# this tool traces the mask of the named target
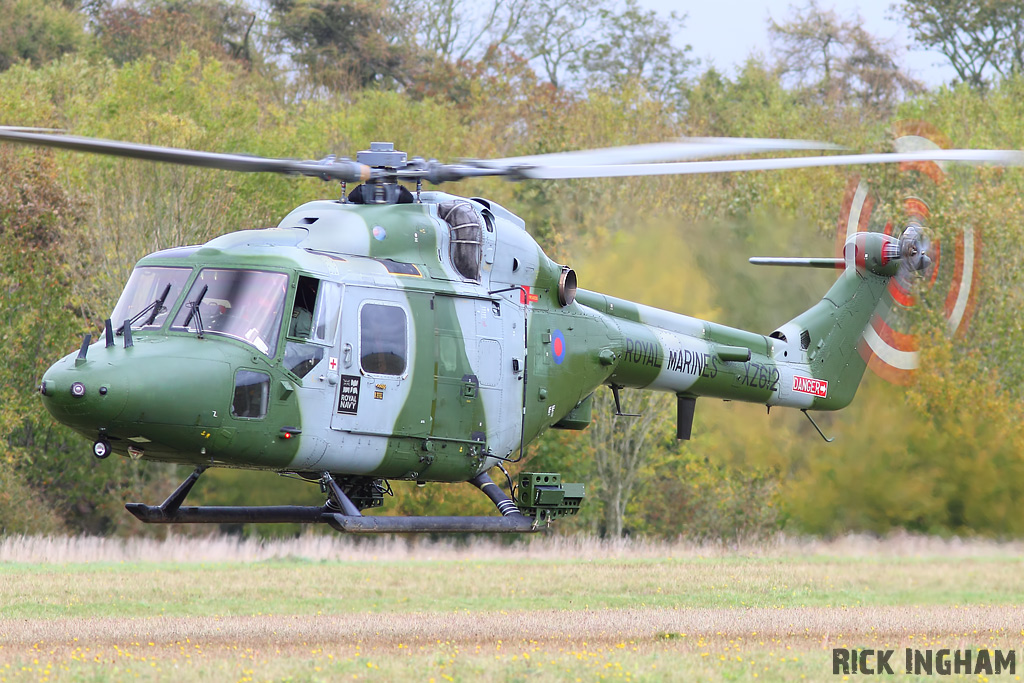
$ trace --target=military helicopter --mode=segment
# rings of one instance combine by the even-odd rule
[[[522,472],[515,487],[502,464],[521,461],[526,445],[547,429],[583,430],[590,424],[594,391],[609,386],[620,415],[619,391],[626,387],[668,392],[677,395],[677,438],[689,439],[699,396],[808,410],[839,410],[851,402],[867,365],[856,347],[892,277],[926,272],[930,265],[925,227],[910,223],[893,235],[856,231],[846,239],[842,258],[766,258],[754,262],[838,269],[839,278],[820,301],[767,335],[736,329],[579,288],[574,270],[547,257],[515,214],[491,200],[423,190],[422,186],[491,175],[516,180],[730,172],[860,164],[941,161],[1024,165],[1024,152],[996,150],[921,150],[882,154],[835,154],[836,146],[806,141],[759,139],[687,139],[666,143],[447,164],[408,156],[388,143],[374,143],[351,159],[300,161],[168,148],[3,126],[0,140],[200,167],[309,176],[342,183],[341,198],[309,202],[291,211],[275,228],[230,232],[201,245],[171,247],[140,259],[96,342],[86,333],[79,349],[52,364],[38,384],[43,403],[54,418],[93,441],[93,454],[195,465],[195,471],[160,505],[127,504],[128,511],[146,523],[324,523],[341,532],[532,532],[579,510],[585,487],[564,482],[558,473]],[[184,499],[208,467],[236,467],[294,474],[320,484],[328,499],[324,506],[184,506]],[[381,505],[392,480],[472,483],[494,502],[500,516],[376,516],[361,512]],[[508,477],[511,499],[487,474],[496,466]],[[804,156],[715,159],[785,151]]]

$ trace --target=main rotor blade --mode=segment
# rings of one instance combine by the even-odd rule
[[[469,165],[491,168],[550,166],[579,166],[633,164],[706,158],[716,156],[728,156],[775,151],[838,150],[844,148],[835,144],[806,140],[748,138],[696,137],[680,139],[672,142],[644,144],[505,158],[476,160],[470,159],[462,162]]]
[[[530,168],[509,169],[507,174],[516,179],[558,179],[703,174],[767,170],[777,170],[816,167],[931,161],[940,161],[1007,166],[1024,166],[1024,152],[1016,150],[949,150],[939,149],[913,152],[860,154],[808,157],[704,161],[670,163],[587,166],[538,166]]]
[[[395,169],[372,168],[357,161],[328,157],[317,162],[209,152],[65,135],[42,133],[23,128],[0,126],[0,140],[184,165],[244,172],[268,172],[304,175],[329,180],[352,182],[389,178],[439,183],[475,177],[496,176],[514,179],[559,179],[698,174],[922,161],[940,161],[1011,166],[1024,166],[1024,152],[1015,150],[924,150],[908,152],[730,160],[648,163],[655,160],[746,154],[766,151],[823,149],[842,149],[832,145],[815,141],[730,138],[695,138],[672,142],[490,160],[478,160],[449,165],[415,158],[406,167]]]
[[[345,159],[338,160],[330,157],[320,161],[302,161],[233,154],[216,153],[148,145],[85,137],[37,133],[11,127],[0,127],[0,141],[4,141],[60,148],[83,152],[102,154],[183,165],[244,172],[271,172],[312,176],[327,180],[335,180],[356,182],[368,180],[372,174],[370,167]]]
[[[64,129],[40,127],[14,126],[0,126],[0,130],[24,132],[43,133],[67,133]]]

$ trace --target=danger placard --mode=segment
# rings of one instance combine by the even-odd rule
[[[828,382],[825,380],[799,376],[794,376],[793,390],[797,392],[808,394],[823,398],[827,397],[827,392]]]

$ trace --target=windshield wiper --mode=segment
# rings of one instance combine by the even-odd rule
[[[191,309],[183,325],[187,328],[194,317],[196,319],[197,333],[199,339],[203,339],[203,326],[199,307],[208,290],[208,285],[205,284],[197,297],[194,301],[186,303]]]
[[[148,313],[150,314],[143,324],[143,327],[153,324],[157,316],[166,310],[164,307],[164,303],[169,294],[171,287],[171,283],[167,283],[161,295],[153,302],[144,308],[127,322],[130,327],[141,318]],[[124,334],[125,325],[123,324],[117,329],[116,334],[120,336]]]

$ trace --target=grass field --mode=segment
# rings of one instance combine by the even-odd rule
[[[461,681],[722,680],[832,680],[832,647],[897,648],[896,671],[902,670],[902,648],[1024,649],[1024,547],[908,538],[879,541],[854,537],[831,543],[786,541],[739,549],[538,538],[523,544],[434,544],[393,540],[358,543],[332,535],[264,543],[226,539],[121,540],[0,538],[0,681],[50,681],[457,680]]]

